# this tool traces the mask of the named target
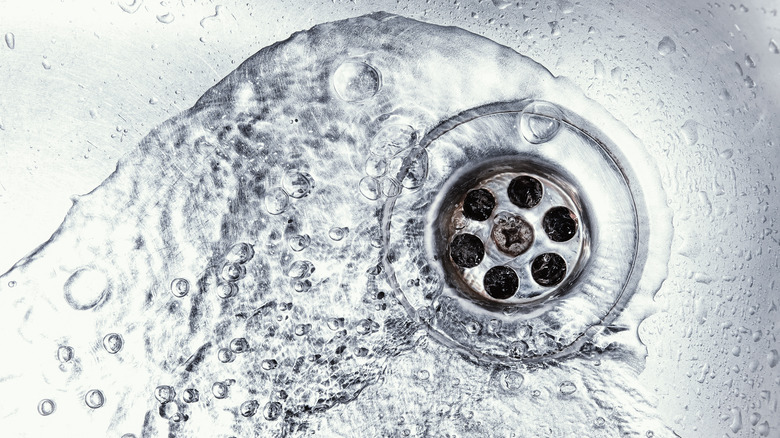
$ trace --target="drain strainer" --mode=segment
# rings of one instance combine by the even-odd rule
[[[431,334],[444,342],[479,357],[513,361],[554,356],[572,349],[590,328],[603,322],[636,285],[635,267],[645,261],[646,242],[641,237],[647,214],[635,202],[643,193],[629,183],[633,172],[612,149],[619,150],[594,126],[567,109],[542,101],[525,100],[484,106],[463,113],[439,125],[421,140],[419,152],[429,164],[427,178],[417,191],[388,203],[386,264],[407,308],[429,327]]]

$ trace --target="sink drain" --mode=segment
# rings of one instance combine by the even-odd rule
[[[422,138],[418,152],[428,165],[428,175],[417,190],[389,201],[386,207],[387,244],[386,266],[405,306],[440,340],[477,357],[505,361],[532,360],[559,355],[575,348],[590,328],[607,321],[636,288],[642,265],[646,262],[648,218],[639,184],[630,183],[635,174],[615,143],[595,126],[568,109],[543,101],[523,100],[483,106],[463,113],[439,125]],[[407,160],[411,168],[416,157]]]

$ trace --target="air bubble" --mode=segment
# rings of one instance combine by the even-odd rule
[[[179,407],[177,403],[169,401],[161,404],[158,410],[159,415],[163,418],[176,422],[181,421],[181,416],[179,412]]]
[[[230,349],[226,348],[219,348],[217,356],[219,361],[223,363],[230,363],[234,361],[235,359],[235,355]]]
[[[173,400],[176,394],[176,392],[174,388],[168,385],[161,385],[157,386],[154,392],[155,397],[159,403],[164,403],[169,402]]]
[[[281,415],[282,411],[282,405],[278,402],[267,402],[263,410],[263,415],[266,420],[272,421],[277,419]]]
[[[271,359],[266,359],[261,361],[261,368],[266,371],[269,371],[274,369],[277,368],[278,364],[277,360]]]
[[[190,286],[188,280],[181,278],[177,278],[172,281],[171,286],[171,291],[174,296],[180,298],[185,296],[188,294]]]
[[[339,241],[343,239],[348,233],[349,232],[349,228],[345,227],[334,227],[330,229],[328,234],[329,238],[335,241]]]
[[[532,177],[523,175],[515,178],[509,183],[507,190],[508,197],[513,204],[521,208],[532,208],[539,204],[543,195],[543,187],[540,181]]]
[[[401,191],[401,184],[394,178],[383,178],[381,182],[383,195],[387,197],[394,197],[399,195]]]
[[[524,376],[518,372],[512,371],[506,371],[501,374],[500,379],[500,383],[502,388],[506,391],[513,392],[519,390],[522,385],[524,381]]]
[[[228,386],[223,382],[215,382],[212,386],[212,392],[213,396],[217,399],[225,399],[228,395]]]
[[[9,288],[12,288],[16,286],[17,282],[12,280],[13,281],[9,281],[7,284]]]
[[[247,418],[251,417],[255,415],[259,407],[259,403],[255,400],[250,400],[243,402],[240,406],[239,410],[242,416]]]
[[[194,403],[199,401],[199,392],[197,389],[191,388],[187,388],[183,393],[182,398],[185,403]]]
[[[547,211],[543,219],[543,228],[550,239],[556,242],[566,242],[575,236],[578,226],[576,216],[567,207],[555,207]]]
[[[574,393],[577,389],[576,385],[573,382],[569,381],[565,381],[560,384],[559,388],[560,392],[564,395],[569,395]]]
[[[506,299],[512,297],[519,287],[519,278],[513,269],[506,266],[495,266],[487,271],[484,276],[483,282],[485,290],[491,297],[498,299]]]
[[[288,239],[288,243],[292,251],[298,252],[301,251],[309,246],[311,242],[311,239],[309,235],[303,234],[305,235],[297,235],[293,236]]]
[[[291,198],[299,199],[309,195],[313,187],[313,180],[309,174],[296,171],[287,171],[282,179],[282,188]]]
[[[456,236],[450,244],[450,256],[455,264],[463,268],[472,268],[480,264],[485,254],[483,242],[476,236],[472,234],[464,233]]]
[[[269,214],[276,215],[283,213],[289,207],[289,197],[285,191],[280,188],[274,188],[265,194],[265,207]]]
[[[235,283],[225,282],[217,285],[216,290],[216,294],[221,298],[226,299],[235,296],[238,292],[238,287]]]
[[[56,407],[55,402],[50,399],[43,399],[38,403],[37,410],[40,415],[45,416],[51,415],[55,411]]]
[[[125,12],[131,14],[136,12],[140,7],[144,0],[119,0],[118,3],[121,9]]]
[[[242,242],[233,245],[228,251],[224,259],[228,262],[244,264],[252,259],[254,255],[254,250],[253,246],[247,243]]]
[[[468,192],[463,203],[463,213],[466,218],[477,221],[484,221],[489,218],[496,204],[495,198],[489,190],[485,189],[476,189]]]
[[[343,328],[345,324],[345,319],[343,318],[332,318],[328,319],[327,324],[328,328],[333,331],[337,331]]]
[[[313,325],[309,324],[299,324],[295,326],[294,330],[294,334],[297,336],[304,336],[310,332]]]
[[[93,409],[97,409],[103,406],[105,401],[105,398],[101,390],[93,389],[88,391],[85,395],[84,399],[87,406]]]
[[[336,92],[341,99],[348,102],[355,102],[367,99],[375,95],[381,87],[381,75],[375,68],[365,62],[353,61],[348,61],[341,64],[334,73],[332,78],[333,86]]]
[[[547,287],[556,285],[562,281],[566,273],[566,263],[562,257],[554,253],[545,253],[536,257],[532,263],[531,270],[533,279],[539,284]]]
[[[242,279],[246,273],[246,268],[242,265],[238,263],[226,263],[223,267],[221,274],[222,279],[228,282],[235,282]]]
[[[243,338],[235,338],[230,341],[229,347],[232,352],[240,354],[246,352],[249,348],[249,344],[246,339],[242,337]]]
[[[106,335],[103,339],[103,345],[106,351],[111,354],[115,354],[119,352],[123,347],[124,343],[123,339],[121,335],[116,333],[111,333]]]
[[[302,260],[293,262],[287,270],[286,275],[291,278],[297,278],[295,279],[305,278],[311,275],[311,274],[315,269],[314,265],[310,261]]]
[[[362,196],[369,200],[377,200],[381,195],[382,190],[380,181],[374,177],[366,176],[359,181],[358,188]]]
[[[295,282],[293,286],[295,291],[299,293],[301,293],[306,292],[310,290],[312,286],[312,282],[310,280],[306,279],[304,280],[300,280]]]
[[[95,269],[89,268],[82,268],[73,273],[64,286],[65,299],[71,307],[77,310],[86,310],[94,307],[105,297],[108,286],[108,280],[105,274]]]
[[[672,54],[676,51],[676,43],[668,36],[664,36],[660,41],[657,48],[660,55],[665,56]]]
[[[74,358],[74,353],[72,347],[68,346],[60,346],[57,351],[57,357],[60,362],[65,363],[70,361]]]
[[[417,134],[415,129],[409,125],[397,124],[391,124],[385,126],[376,133],[372,139],[370,148],[370,152],[375,155],[382,158],[387,158],[395,156],[414,145],[417,139]],[[386,169],[379,175],[371,175],[374,176],[380,176],[385,173]],[[367,163],[368,170],[368,162],[372,161],[371,157]]]
[[[532,103],[525,107],[520,116],[520,131],[524,139],[530,143],[534,144],[538,144],[546,142],[550,140],[557,134],[560,129],[562,115],[559,109],[555,106],[549,103],[540,101]]]

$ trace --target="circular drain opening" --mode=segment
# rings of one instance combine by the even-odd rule
[[[448,184],[449,190],[442,201],[440,210],[433,214],[436,218],[434,234],[444,238],[435,243],[438,258],[443,262],[445,271],[461,292],[479,301],[505,306],[525,304],[563,292],[586,264],[589,252],[589,240],[587,227],[578,225],[587,223],[581,202],[576,194],[579,190],[553,169],[544,165],[538,158],[504,157],[505,168],[497,171],[491,160],[487,165],[478,165]]]
[[[576,348],[590,328],[608,321],[637,285],[648,250],[646,230],[651,218],[644,209],[642,186],[636,182],[628,184],[633,171],[622,158],[619,148],[594,125],[563,108],[544,102],[523,101],[489,105],[465,112],[432,129],[421,141],[418,150],[427,167],[427,176],[416,189],[386,202],[387,250],[385,264],[402,302],[411,313],[428,326],[430,334],[444,343],[477,357],[503,361],[531,360],[556,356]],[[406,159],[410,169],[415,165],[414,153]]]

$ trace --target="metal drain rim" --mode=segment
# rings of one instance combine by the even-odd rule
[[[593,124],[562,105],[558,105],[562,115],[560,122],[570,129],[574,129],[598,146],[614,165],[627,187],[632,208],[634,226],[637,232],[632,243],[633,248],[630,269],[615,300],[599,321],[587,327],[573,340],[552,353],[520,358],[525,363],[568,354],[576,350],[594,326],[606,324],[617,316],[633,293],[624,293],[629,290],[635,293],[656,291],[665,276],[669,242],[663,242],[664,232],[670,228],[671,222],[659,176],[654,172],[655,168],[650,166],[638,171],[630,166],[632,162],[642,162],[645,166],[649,157],[639,141],[619,122],[592,101],[586,101],[587,114],[596,114],[615,137],[623,141],[620,145]],[[443,135],[461,125],[485,116],[520,112],[533,100],[527,99],[519,101],[491,104],[465,111],[430,130],[421,143],[423,150]],[[389,279],[400,301],[412,316],[416,316],[424,323],[432,337],[476,359],[514,363],[518,360],[489,352],[476,351],[460,344],[447,334],[440,331],[425,321],[425,315],[420,315],[407,299],[390,262],[385,256],[384,264],[389,274]],[[385,245],[390,241],[390,224],[396,199],[391,199],[385,204],[384,235]],[[651,251],[649,230],[660,230],[661,239],[654,237],[660,245]],[[654,273],[646,277],[639,275],[648,267]],[[621,146],[631,152],[636,158],[629,160]],[[642,185],[660,189],[644,191]],[[652,208],[656,209],[652,217],[648,213]],[[657,258],[648,257],[652,251]],[[506,106],[514,106],[509,111]]]

